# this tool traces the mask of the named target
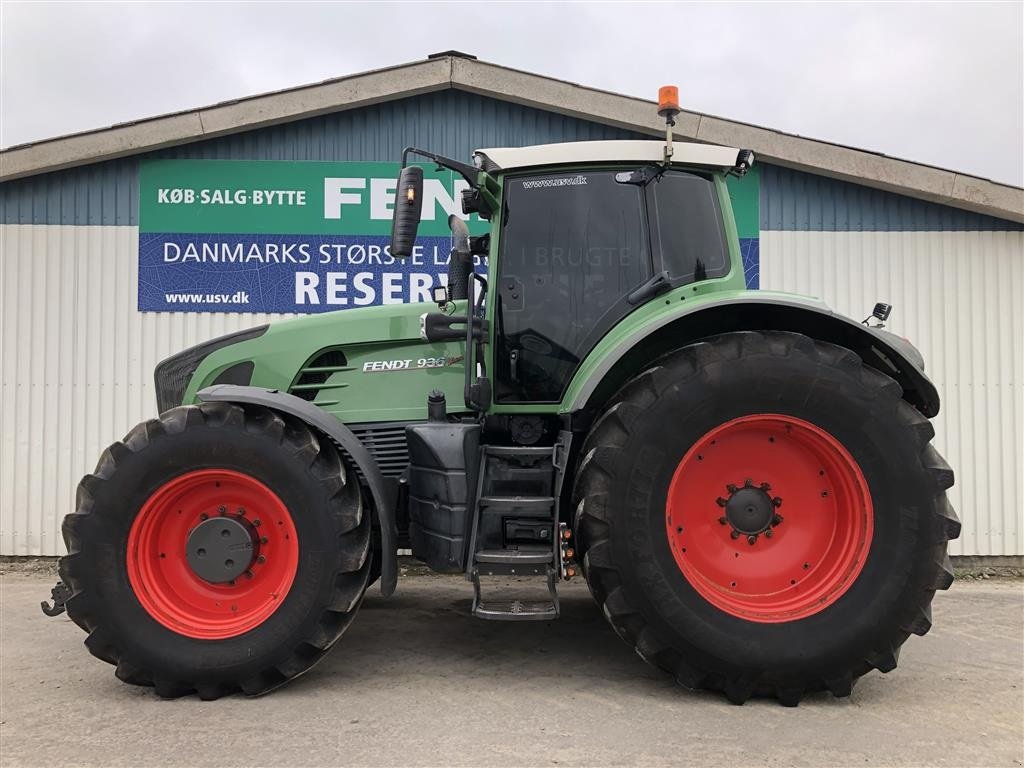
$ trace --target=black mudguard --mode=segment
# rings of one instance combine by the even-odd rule
[[[236,385],[214,385],[197,392],[197,398],[203,401],[217,401],[259,405],[299,418],[314,429],[328,437],[345,450],[361,471],[371,493],[380,524],[381,536],[381,593],[387,597],[395,591],[397,584],[397,563],[395,511],[387,493],[383,476],[375,460],[363,444],[347,426],[310,402],[278,390]]]

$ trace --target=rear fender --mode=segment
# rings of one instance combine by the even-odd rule
[[[863,359],[865,364],[895,379],[903,387],[903,397],[927,417],[934,417],[939,412],[940,402],[936,388],[924,373],[924,364],[920,354],[911,343],[894,334],[869,327],[835,312],[819,301],[783,294],[744,293],[717,300],[676,304],[672,311],[661,312],[643,325],[619,337],[612,348],[604,350],[597,360],[588,360],[579,371],[588,377],[578,386],[567,410],[574,412],[596,407],[607,401],[621,386],[659,356],[700,339],[727,332],[767,330],[790,331],[851,349]]]
[[[368,485],[380,524],[382,557],[381,570],[381,591],[385,596],[392,595],[397,585],[397,564],[395,511],[390,501],[383,476],[373,456],[346,425],[309,401],[277,390],[235,385],[216,385],[197,392],[198,399],[206,402],[215,401],[260,405],[298,418],[345,450],[361,471]]]

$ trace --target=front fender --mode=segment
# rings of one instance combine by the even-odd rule
[[[929,418],[937,415],[940,407],[939,395],[934,385],[925,374],[922,356],[909,342],[891,333],[872,328],[835,312],[820,301],[795,295],[762,291],[742,291],[728,294],[709,295],[691,300],[672,300],[675,293],[666,295],[666,302],[655,301],[650,311],[634,313],[599,344],[579,368],[563,401],[565,411],[574,412],[598,405],[651,360],[664,353],[709,336],[735,331],[777,330],[794,332],[851,349],[869,365],[899,382],[904,391],[904,398]]]
[[[272,389],[234,385],[216,385],[197,392],[198,399],[204,401],[220,401],[258,405],[291,415],[300,419],[344,449],[362,473],[370,490],[380,523],[382,556],[381,569],[381,592],[386,596],[391,595],[397,587],[397,563],[395,511],[388,499],[383,476],[373,456],[345,424],[334,418],[312,403],[295,396]]]

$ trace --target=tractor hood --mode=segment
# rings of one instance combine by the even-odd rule
[[[217,384],[253,385],[288,392],[321,406],[346,421],[365,421],[425,418],[425,396],[432,388],[441,388],[455,406],[462,401],[463,374],[461,345],[454,342],[427,343],[420,339],[420,317],[435,307],[430,303],[413,303],[366,307],[299,317],[221,337],[192,348],[159,363],[155,372],[159,410],[195,402],[198,390]],[[417,371],[426,381],[418,381]]]

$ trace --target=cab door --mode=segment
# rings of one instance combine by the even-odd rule
[[[635,308],[626,300],[630,293],[650,279],[652,272],[647,210],[643,186],[621,182],[623,168],[553,172],[509,177],[505,181],[496,288],[490,292],[494,298],[494,403],[558,403],[577,365],[609,329]]]

